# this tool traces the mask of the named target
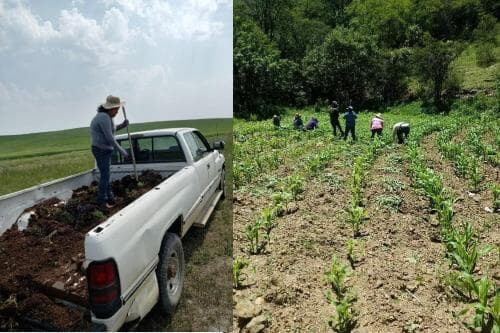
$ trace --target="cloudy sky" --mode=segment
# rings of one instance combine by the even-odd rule
[[[131,122],[222,117],[232,117],[232,0],[30,0],[0,0],[0,135],[17,134],[88,126],[97,106],[110,94],[117,95],[126,101],[127,114]],[[117,121],[122,121],[122,115],[117,115]]]

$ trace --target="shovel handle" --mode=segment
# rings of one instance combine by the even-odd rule
[[[127,131],[130,148],[133,165],[134,171],[134,175],[137,183],[138,181],[138,176],[137,171],[135,158],[134,151],[132,143],[128,125],[127,123],[126,129],[127,127]],[[124,115],[125,120],[127,120],[125,108],[123,105],[122,108]]]

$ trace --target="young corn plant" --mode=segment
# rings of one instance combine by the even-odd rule
[[[470,158],[470,160],[468,172],[468,177],[470,181],[471,185],[472,192],[476,193],[480,191],[480,184],[482,180],[483,177],[480,170],[479,163],[478,159],[474,158]]]
[[[261,228],[260,221],[255,222],[255,223],[247,225],[245,229],[245,235],[247,239],[249,242],[249,250],[250,254],[260,254],[263,249],[264,249],[265,245],[265,241],[263,237],[263,235],[261,235]]]
[[[242,279],[243,277],[242,270],[249,265],[249,261],[242,257],[237,257],[237,258],[233,260],[233,285],[236,289],[237,288],[241,287]]]
[[[304,184],[305,180],[303,176],[299,175],[293,175],[295,176],[290,176],[287,180],[287,188],[288,192],[290,192],[293,198],[293,200],[297,200],[297,196],[304,191]]]
[[[481,332],[498,332],[500,328],[500,324],[498,318],[500,304],[499,303],[499,295],[497,292],[494,297],[491,305],[488,303],[490,290],[492,287],[492,282],[486,277],[484,277],[475,284],[475,290],[477,301],[473,306],[475,313],[474,320],[470,328],[473,329],[481,329]]]
[[[266,233],[267,237],[269,237],[271,230],[275,227],[276,221],[276,217],[275,213],[271,207],[268,207],[264,208],[259,219],[258,223],[261,227]]]
[[[443,182],[442,177],[429,169],[424,170],[426,171],[421,171],[417,174],[416,178],[417,187],[419,187],[430,200],[432,208],[438,207],[444,199],[445,195]]]
[[[325,274],[326,281],[330,284],[338,299],[342,299],[344,296],[347,289],[345,283],[349,275],[346,269],[347,267],[339,262],[336,256],[333,256],[330,268]]]
[[[449,198],[442,201],[437,209],[438,221],[439,221],[442,232],[445,232],[451,228],[451,224],[454,213],[453,207],[455,202],[455,200]]]
[[[487,246],[482,249],[478,249],[476,237],[474,232],[470,223],[466,222],[463,226],[462,231],[458,230],[451,230],[446,236],[446,243],[448,251],[448,255],[453,265],[454,265],[461,270],[470,274],[474,273],[477,262],[479,258],[487,254],[492,250],[492,246]]]
[[[347,333],[352,331],[356,325],[355,315],[355,311],[352,307],[352,298],[347,296],[343,298],[340,302],[336,302],[331,293],[328,297],[330,302],[335,308],[336,312],[334,316],[332,316],[328,322],[330,327],[335,331],[341,333]]]
[[[347,258],[350,263],[352,269],[353,268],[354,270],[355,265],[359,260],[359,259],[356,254],[357,241],[354,239],[348,239],[346,242]]]
[[[347,210],[348,212],[348,217],[347,222],[351,225],[353,232],[354,237],[358,237],[360,234],[360,230],[361,224],[363,221],[367,216],[366,210],[362,207],[361,206],[357,206],[353,201],[350,206],[349,206]]]

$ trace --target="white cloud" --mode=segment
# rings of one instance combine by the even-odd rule
[[[59,32],[54,29],[50,21],[43,21],[32,13],[29,8],[26,8],[23,4],[18,1],[10,1],[6,2],[0,2],[0,50],[10,48],[14,46],[16,40],[22,40],[30,44],[44,43],[59,36]]]
[[[50,21],[43,21],[32,13],[21,1],[16,1],[7,6],[0,2],[0,47],[0,51],[11,50],[36,50],[45,46],[53,46],[52,50],[58,50],[70,58],[68,59],[95,63],[99,65],[106,65],[119,58],[128,52],[127,44],[137,35],[137,31],[130,29],[128,17],[117,8],[113,7],[105,11],[101,24],[93,19],[86,17],[76,8],[62,10],[55,24]]]
[[[221,6],[233,4],[231,0],[194,0],[176,1],[154,0],[103,0],[103,3],[108,6],[116,5],[122,8],[127,14],[131,16],[135,15],[145,20],[149,30],[143,34],[143,37],[150,42],[162,37],[167,37],[180,40],[205,40],[217,35],[223,30],[224,24],[214,18],[214,14],[219,10]]]

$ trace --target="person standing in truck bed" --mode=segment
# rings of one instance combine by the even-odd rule
[[[110,185],[110,172],[111,158],[114,148],[118,150],[123,157],[128,157],[128,153],[118,144],[114,137],[114,132],[128,126],[129,121],[125,119],[121,124],[115,127],[113,119],[117,114],[122,104],[119,97],[111,96],[107,97],[106,102],[100,105],[97,109],[97,113],[91,121],[90,128],[92,144],[91,149],[100,173],[97,200],[97,204],[103,209],[113,207],[115,203],[113,194]]]

